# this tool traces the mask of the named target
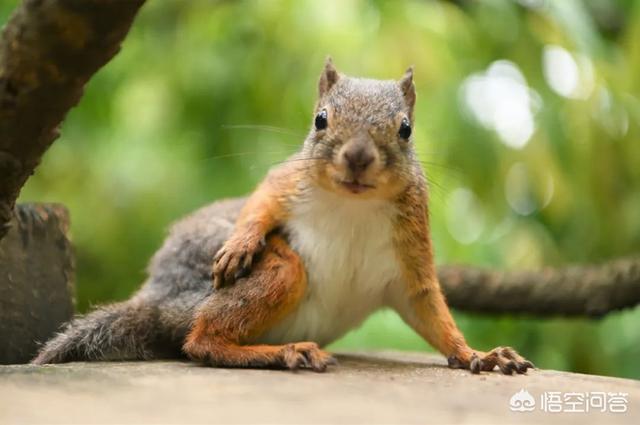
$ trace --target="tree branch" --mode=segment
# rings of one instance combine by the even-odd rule
[[[524,271],[504,272],[465,266],[441,266],[438,273],[441,284],[451,306],[466,311],[485,313],[512,313],[545,316],[555,315],[600,317],[610,312],[634,306],[640,303],[640,257],[616,260],[599,265],[574,266],[558,269],[546,268],[539,271]]]
[[[90,77],[116,54],[144,0],[25,0],[15,11],[3,30],[0,42],[0,240],[7,233],[16,200],[21,188],[40,161],[42,155],[59,134],[59,126],[69,109],[78,103],[83,93],[83,87]]]

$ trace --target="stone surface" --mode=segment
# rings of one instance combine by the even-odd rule
[[[0,423],[285,423],[289,424],[308,423],[473,423],[554,423],[571,424],[608,423],[640,423],[640,381],[539,370],[530,371],[527,376],[503,376],[497,373],[484,373],[478,376],[465,371],[448,369],[440,356],[397,352],[339,355],[339,365],[324,374],[302,371],[294,373],[285,371],[216,369],[185,362],[76,363],[36,367],[28,365],[0,366]],[[523,388],[539,401],[544,391],[627,393],[628,413],[545,413],[537,406],[533,412],[514,413],[509,410],[510,397]]]
[[[23,204],[16,207],[9,231],[0,243],[0,364],[19,363],[26,363],[34,356],[38,347],[37,342],[43,342],[49,339],[63,322],[69,321],[73,314],[73,281],[74,271],[72,247],[66,235],[68,228],[68,213],[63,206],[52,204]]]

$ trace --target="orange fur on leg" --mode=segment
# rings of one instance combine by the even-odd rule
[[[281,237],[273,235],[268,239],[264,253],[249,277],[240,280],[233,286],[216,291],[203,303],[196,314],[195,321],[183,347],[184,351],[193,359],[207,362],[214,366],[231,367],[267,367],[295,369],[301,367],[308,367],[317,371],[322,371],[334,361],[331,356],[318,348],[314,342],[303,342],[277,346],[263,345],[244,345],[280,320],[296,306],[306,290],[306,276],[302,262]]]
[[[534,365],[522,357],[512,348],[499,347],[487,353],[475,351],[468,346],[462,333],[457,327],[448,307],[438,281],[433,260],[433,255],[429,231],[426,186],[417,185],[410,188],[397,200],[398,214],[396,226],[395,242],[403,269],[403,288],[397,288],[391,298],[398,312],[408,324],[436,349],[446,356],[450,367],[470,369],[474,373],[493,370],[497,365],[504,374],[524,373]]]

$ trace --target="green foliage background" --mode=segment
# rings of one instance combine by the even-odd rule
[[[151,1],[144,6],[120,53],[92,79],[80,104],[69,115],[58,139],[22,192],[21,201],[63,202],[71,211],[72,235],[77,255],[77,307],[83,313],[94,304],[127,298],[145,278],[145,263],[160,244],[171,221],[213,200],[249,193],[269,168],[295,150],[310,126],[317,79],[325,56],[331,53],[338,68],[347,74],[380,78],[399,78],[410,63],[415,65],[418,92],[416,144],[432,182],[433,235],[439,263],[466,263],[514,269],[598,262],[640,251],[640,2],[607,0],[435,1],[191,1]],[[608,315],[604,320],[480,316],[456,313],[457,320],[473,346],[483,349],[512,344],[541,367],[640,378],[640,309]],[[472,79],[486,77],[492,64],[508,73],[521,89],[502,94],[527,93],[534,132],[511,145],[490,126],[511,125],[488,115],[482,123],[468,106],[465,88]],[[430,350],[391,312],[381,312],[333,346],[337,349],[377,348]],[[553,45],[561,53],[559,61],[545,73],[545,55]],[[7,20],[16,0],[0,0],[0,23]],[[577,74],[582,92],[563,92]]]

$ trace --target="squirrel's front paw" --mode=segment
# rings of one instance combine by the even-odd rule
[[[213,284],[216,289],[220,288],[227,284],[231,284],[236,280],[249,274],[253,259],[264,247],[266,243],[264,238],[252,237],[232,237],[223,245],[214,258],[214,262],[212,272]]]
[[[525,374],[529,368],[535,368],[533,363],[520,356],[512,347],[498,347],[487,353],[473,352],[469,355],[465,356],[450,356],[448,359],[448,365],[452,368],[459,368],[468,369],[475,374],[480,373],[480,371],[492,371],[497,365],[503,374],[512,375],[514,371],[519,374]]]

